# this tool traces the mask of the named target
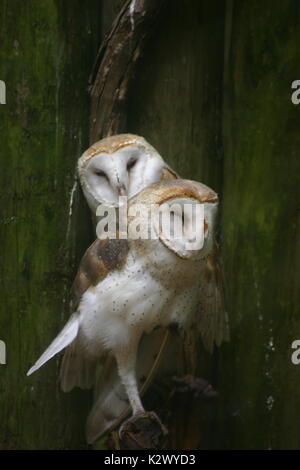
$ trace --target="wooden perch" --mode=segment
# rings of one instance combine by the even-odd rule
[[[137,65],[160,18],[167,2],[166,0],[129,0],[124,5],[114,22],[111,29],[104,39],[97,56],[90,80],[91,109],[90,140],[91,144],[103,137],[126,131],[126,101],[129,89],[136,70]]]
[[[161,449],[163,444],[164,439],[168,432],[165,426],[160,421],[154,412],[146,412],[131,419],[122,426],[122,430],[113,431],[112,435],[113,447],[117,450],[138,450]]]

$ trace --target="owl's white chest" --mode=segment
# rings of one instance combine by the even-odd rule
[[[170,261],[166,259],[167,273],[154,267],[141,258],[136,259],[130,253],[126,264],[121,271],[114,271],[95,287],[88,290],[83,296],[80,306],[81,317],[80,321],[79,340],[84,350],[93,355],[98,356],[105,350],[113,350],[120,345],[132,340],[132,335],[139,335],[144,332],[150,332],[157,326],[166,326],[172,323],[183,323],[196,308],[198,300],[199,286],[198,282],[184,284],[179,278],[177,270],[173,268],[173,283],[172,281]]]

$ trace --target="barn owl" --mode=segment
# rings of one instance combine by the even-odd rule
[[[183,238],[173,239],[150,219],[151,230],[158,236],[148,239],[98,239],[92,244],[83,257],[72,289],[74,311],[66,325],[26,375],[31,374],[66,347],[61,367],[60,378],[62,389],[69,392],[75,385],[86,389],[95,385],[98,395],[87,422],[87,441],[93,443],[108,427],[102,421],[117,423],[115,419],[119,412],[113,404],[119,405],[123,398],[107,406],[100,385],[109,386],[105,381],[97,378],[97,365],[104,357],[117,364],[116,371],[124,389],[134,417],[144,412],[137,379],[136,367],[138,347],[143,334],[150,337],[153,330],[157,328],[165,329],[175,324],[188,335],[195,330],[202,335],[205,343],[221,342],[226,330],[224,312],[216,307],[215,301],[209,308],[205,306],[211,301],[205,294],[207,285],[211,282],[214,290],[216,286],[213,280],[217,274],[212,265],[208,273],[207,260],[213,255],[215,218],[218,199],[216,193],[205,185],[191,181],[178,179],[162,181],[148,186],[129,201],[128,211],[137,204],[142,204],[146,209],[145,221],[152,205],[172,205],[175,201],[177,209],[186,204],[204,207],[204,218],[201,228],[203,232],[203,242],[199,249],[192,250],[186,249],[186,242],[193,238],[192,222],[188,215],[183,218],[180,210],[173,213],[173,218],[179,218],[183,226]],[[151,362],[157,359],[147,357],[150,372],[153,368]],[[130,215],[129,222],[135,222],[135,215]]]
[[[78,170],[84,195],[91,210],[93,221],[97,222],[96,210],[99,203],[106,205],[117,205],[119,195],[126,194],[129,198],[151,183],[165,179],[175,179],[180,177],[171,168],[167,166],[154,148],[146,142],[144,138],[131,134],[123,134],[105,138],[95,144],[82,155],[78,162]],[[182,346],[176,334],[158,328],[150,334],[143,337],[139,349],[137,368],[138,377],[140,384],[145,376],[148,382],[142,384],[141,390],[145,391],[155,375],[181,375],[187,370],[194,371],[196,367],[196,352],[190,352],[188,364],[183,368],[183,360]],[[123,416],[129,412],[126,404],[124,388],[119,379],[115,363],[107,361],[102,376],[106,378],[101,383],[101,394],[95,393],[98,399],[99,414],[102,410],[102,416],[100,420],[103,424],[103,432],[116,424],[118,416]],[[218,276],[214,274],[211,281],[207,283],[207,298],[211,298],[202,314],[209,316],[212,308],[219,310],[223,309],[221,277],[216,255],[216,247],[215,245],[213,260],[207,260],[207,271],[219,272]],[[208,335],[207,345],[209,350],[213,350],[212,335]],[[177,358],[176,365],[169,356],[175,351]],[[195,345],[200,339],[192,338],[190,342]],[[155,368],[151,358],[156,357]]]
[[[164,161],[157,151],[142,137],[131,134],[121,134],[105,138],[95,143],[88,149],[83,154],[78,161],[78,172],[84,195],[91,210],[94,216],[96,213],[97,207],[101,204],[118,207],[119,196],[126,196],[130,198],[147,186],[166,178],[177,178],[176,174]]]

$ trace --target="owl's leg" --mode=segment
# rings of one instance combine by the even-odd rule
[[[119,376],[124,386],[132,409],[133,415],[144,413],[144,409],[139,395],[136,374],[135,368],[136,366],[136,360],[138,341],[133,342],[124,348],[118,350],[116,354],[116,358]]]
[[[158,448],[158,444],[166,433],[166,429],[154,412],[145,412],[139,394],[135,369],[136,367],[137,349],[140,338],[138,333],[135,338],[131,334],[131,343],[119,348],[115,353],[120,379],[124,386],[132,409],[132,416],[121,425],[118,434],[118,438],[120,442],[121,448],[130,449]]]

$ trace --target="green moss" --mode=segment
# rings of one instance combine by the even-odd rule
[[[53,338],[69,314],[68,303],[68,292],[78,258],[88,243],[89,225],[74,233],[80,209],[75,200],[74,218],[69,222],[69,202],[76,160],[88,143],[88,106],[87,81],[100,38],[100,21],[99,2],[92,0],[83,12],[80,2],[57,2],[53,0],[20,2],[4,0],[1,5],[0,56],[0,76],[7,84],[7,104],[0,108],[1,147],[0,151],[1,171],[0,201],[1,211],[0,237],[1,243],[1,303],[0,324],[1,338],[7,343],[7,366],[1,366],[0,385],[0,448],[75,448],[85,446],[83,433],[86,408],[81,402],[89,403],[78,394],[66,397],[60,393],[57,384],[57,364],[55,360],[34,376],[27,378],[25,373]],[[67,240],[68,223],[72,224],[71,237]]]
[[[207,412],[206,406],[195,402],[173,413],[172,441],[175,447],[192,445],[210,448],[299,448],[300,438],[297,414],[300,403],[300,369],[290,363],[291,343],[300,336],[299,287],[300,276],[299,261],[299,118],[300,108],[291,104],[291,82],[299,77],[300,8],[297,0],[264,2],[243,0],[227,2],[226,41],[224,49],[224,3],[219,1],[175,0],[142,63],[130,100],[128,112],[128,131],[144,135],[182,176],[201,180],[220,192],[222,204],[221,236],[232,340],[212,357],[199,355],[200,372],[215,383],[220,392],[219,404]],[[0,448],[84,448],[84,422],[90,397],[78,392],[62,395],[57,384],[58,360],[54,360],[37,374],[26,379],[25,372],[53,338],[68,316],[68,292],[80,255],[88,244],[89,216],[76,190],[71,221],[68,216],[70,191],[73,185],[75,161],[87,144],[88,111],[87,80],[100,38],[100,20],[106,30],[122,1],[103,2],[104,17],[100,18],[100,2],[91,0],[87,9],[78,0],[62,2],[53,0],[21,2],[2,0],[0,37],[0,78],[7,83],[7,105],[0,105],[1,161],[0,211],[1,271],[0,337],[7,343],[7,366],[0,366]],[[232,19],[229,8],[233,6]]]
[[[299,27],[297,21],[300,12],[298,2],[291,1],[284,4],[278,1],[266,3],[234,2],[229,61],[226,65],[226,81],[230,84],[225,94],[224,121],[224,141],[225,155],[222,229],[223,235],[223,252],[229,296],[229,310],[232,329],[232,342],[224,351],[220,367],[222,398],[218,418],[220,426],[215,445],[228,448],[299,448],[300,438],[296,415],[300,398],[298,391],[300,376],[290,364],[290,348],[292,340],[299,336],[299,293],[295,296],[295,279],[299,278],[299,255],[297,259],[297,207],[299,199],[299,133],[294,124],[300,112],[290,101],[290,85],[299,73]]]

